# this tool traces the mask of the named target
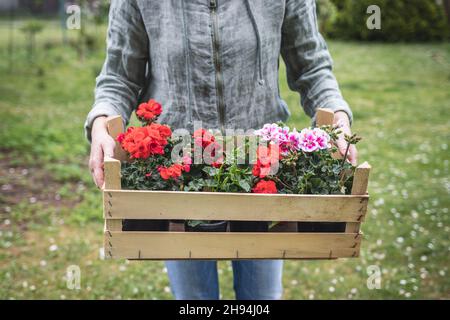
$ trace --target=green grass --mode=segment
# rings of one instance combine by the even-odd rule
[[[60,32],[51,23],[37,38],[39,47],[32,62],[27,61],[24,36],[16,29],[14,33],[15,45],[12,60],[8,56],[8,30],[4,20],[0,25],[0,156],[0,184],[2,191],[0,198],[0,299],[25,298],[131,298],[160,299],[171,298],[163,263],[149,262],[106,261],[99,259],[99,249],[102,245],[101,193],[94,188],[86,166],[89,148],[84,138],[83,123],[92,103],[95,78],[103,61],[102,30],[98,30],[98,45],[81,60],[76,50],[70,45],[62,45]],[[353,108],[355,117],[354,130],[364,137],[359,147],[361,161],[369,161],[373,167],[370,186],[371,200],[368,217],[363,229],[365,235],[361,258],[335,261],[287,261],[284,270],[285,299],[353,298],[450,298],[449,261],[450,246],[448,161],[450,82],[450,44],[376,44],[329,42],[335,62],[335,71],[345,96]],[[281,91],[293,114],[289,124],[299,127],[308,126],[309,120],[300,109],[298,94],[288,91],[283,69],[281,75]],[[222,298],[233,298],[230,263],[219,262]],[[81,290],[68,290],[65,279],[66,267],[77,264],[81,269]],[[370,264],[380,266],[382,273],[381,290],[367,289],[367,268]],[[77,40],[77,33],[68,32],[72,43]]]

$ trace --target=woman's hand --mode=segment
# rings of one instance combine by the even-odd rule
[[[339,136],[337,142],[337,146],[341,155],[344,156],[347,148],[347,143],[344,139],[345,135],[351,135],[350,122],[347,113],[341,111],[335,112],[334,121],[334,125],[340,125],[342,133]],[[355,166],[357,165],[358,157],[358,153],[355,145],[351,145],[348,153],[347,158],[350,163]]]
[[[106,123],[106,117],[102,116],[95,119],[93,125],[91,135],[92,139],[90,155],[89,165],[92,176],[95,183],[98,188],[102,188],[104,183],[104,173],[103,169],[104,157],[113,157],[114,153],[115,143],[114,139],[109,135],[107,130]]]

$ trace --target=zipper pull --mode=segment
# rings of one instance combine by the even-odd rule
[[[217,3],[216,0],[210,0],[210,7],[211,9],[215,9],[217,7]]]

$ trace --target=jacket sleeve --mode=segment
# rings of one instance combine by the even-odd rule
[[[335,77],[332,72],[332,60],[325,42],[318,29],[315,0],[286,0],[285,15],[282,28],[282,33],[281,54],[286,65],[288,84],[291,90],[299,92],[301,96],[301,102],[306,114],[315,120],[316,108],[327,108],[335,111],[343,111],[347,113],[351,122],[353,117],[350,107],[343,98]]]
[[[139,94],[145,84],[145,80],[146,66],[149,58],[148,49],[148,39],[147,35],[141,14],[134,0],[127,1],[119,0],[112,0],[109,15],[109,24],[107,34],[107,47],[106,58],[101,73],[96,79],[95,98],[94,106],[88,115],[85,124],[85,133],[88,140],[91,141],[91,131],[93,122],[97,117],[102,116],[121,115],[126,125],[133,110],[136,106]]]

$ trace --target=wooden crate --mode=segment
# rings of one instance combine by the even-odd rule
[[[368,200],[367,188],[370,167],[366,162],[356,169],[351,195],[298,195],[189,192],[153,191],[140,191],[122,190],[120,176],[121,160],[125,160],[125,154],[117,143],[114,158],[105,158],[105,185],[103,190],[104,216],[105,220],[104,241],[105,257],[149,260],[208,259],[329,259],[359,257],[361,239],[360,226],[366,215]],[[345,233],[287,233],[177,232],[142,232],[122,231],[122,219],[157,219],[267,221],[332,222],[346,222]],[[111,117],[108,122],[108,129],[111,136],[115,138],[123,129],[121,117]],[[320,125],[332,123],[333,113],[326,111],[319,111],[316,123]]]

